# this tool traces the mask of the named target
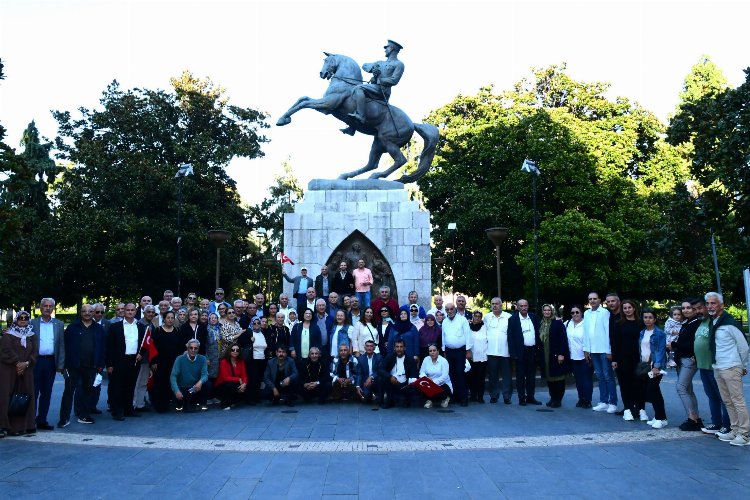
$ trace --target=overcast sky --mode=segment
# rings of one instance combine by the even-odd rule
[[[664,120],[675,107],[683,79],[702,54],[707,54],[720,66],[733,86],[744,81],[743,68],[749,66],[747,35],[750,2],[678,1],[522,1],[337,1],[323,2],[196,0],[3,0],[0,4],[0,56],[5,64],[6,80],[0,84],[0,121],[8,130],[7,143],[15,148],[28,122],[34,119],[43,135],[51,139],[57,132],[49,110],[74,110],[81,106],[95,107],[106,85],[116,78],[124,88],[169,88],[169,79],[188,69],[201,78],[207,76],[227,89],[232,104],[267,111],[271,125],[301,96],[321,97],[329,83],[318,78],[324,51],[346,54],[360,63],[383,59],[383,45],[390,37],[405,46],[399,55],[407,69],[390,100],[417,122],[459,94],[474,94],[481,86],[492,84],[503,90],[530,73],[530,68],[567,62],[570,75],[579,80],[611,82],[613,96],[621,95],[638,102]],[[337,130],[343,125],[331,117],[307,109],[294,116],[292,124],[265,131],[271,142],[264,146],[265,158],[233,162],[229,169],[246,203],[258,203],[287,158],[305,187],[311,178],[331,178],[365,164],[372,138],[365,136],[346,137]]]

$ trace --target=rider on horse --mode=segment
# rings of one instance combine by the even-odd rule
[[[398,43],[389,39],[384,47],[387,60],[364,64],[361,69],[374,75],[370,82],[357,85],[351,92],[356,105],[356,110],[348,115],[364,124],[365,120],[365,108],[367,98],[387,104],[391,93],[391,87],[397,85],[403,74],[405,66],[397,57],[399,52],[403,47]],[[352,136],[355,131],[353,127],[347,127],[341,131]]]

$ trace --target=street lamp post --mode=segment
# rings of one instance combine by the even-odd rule
[[[451,271],[452,291],[453,299],[455,302],[455,275],[454,277],[456,254],[456,241],[457,223],[452,222],[448,224],[447,228],[452,234],[452,258]]]
[[[193,174],[192,164],[186,163],[180,165],[178,170],[174,178],[179,179],[178,198],[178,215],[177,224],[178,228],[177,247],[177,296],[181,298],[181,248],[182,230],[181,226],[182,210],[183,189],[183,185],[185,177]]]
[[[501,264],[502,264],[500,250],[500,246],[507,237],[508,233],[508,229],[504,227],[496,227],[492,228],[486,229],[486,233],[490,241],[495,245],[496,253],[497,288],[498,292],[498,297],[502,298]]]
[[[533,221],[533,243],[534,265],[534,310],[538,312],[538,253],[537,222],[536,196],[537,194],[536,179],[541,174],[536,162],[528,159],[525,159],[521,167],[522,171],[527,172],[532,174],[532,199]]]
[[[271,298],[271,269],[276,265],[276,260],[272,258],[265,258],[264,261],[264,265],[267,269],[266,295],[266,300],[270,302]]]
[[[447,259],[444,257],[434,257],[433,261],[439,269],[438,276],[439,276],[439,280],[438,284],[441,297],[443,296],[443,268],[445,264]]]
[[[226,241],[230,238],[231,234],[229,231],[223,230],[209,230],[208,233],[210,239],[216,249],[216,266],[215,287],[219,289],[220,283],[220,254],[221,248],[225,245]]]

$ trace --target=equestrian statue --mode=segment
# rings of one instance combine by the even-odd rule
[[[374,136],[367,165],[357,170],[340,175],[338,179],[348,179],[376,169],[382,155],[387,152],[394,160],[393,165],[383,172],[375,172],[369,177],[375,179],[386,177],[404,165],[407,160],[401,150],[410,140],[415,130],[422,137],[424,144],[417,168],[414,172],[402,175],[397,181],[404,183],[414,182],[426,174],[434,157],[439,139],[439,131],[433,124],[415,123],[400,109],[388,103],[392,87],[398,83],[404,71],[404,64],[398,58],[398,52],[404,47],[390,39],[384,47],[387,60],[364,64],[361,69],[373,75],[369,83],[364,83],[359,65],[352,59],[343,55],[324,53],[326,57],[320,73],[321,78],[331,81],[323,97],[319,99],[301,97],[277,122],[277,127],[291,123],[291,115],[303,109],[313,109],[325,114],[331,114],[348,125],[340,131],[351,136],[357,132]]]

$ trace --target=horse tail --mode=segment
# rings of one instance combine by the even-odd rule
[[[417,168],[413,173],[403,175],[398,181],[404,183],[415,182],[427,173],[435,156],[440,135],[437,127],[431,124],[425,123],[415,123],[414,128],[423,140],[424,145]]]

